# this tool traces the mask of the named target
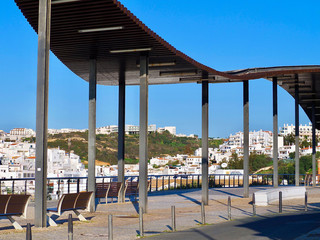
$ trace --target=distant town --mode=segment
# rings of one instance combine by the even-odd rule
[[[0,131],[0,178],[23,178],[34,177],[35,169],[35,144],[27,140],[35,136],[35,131],[31,129],[21,128],[14,128],[8,133]],[[162,153],[167,156],[152,157],[149,161],[148,172],[153,175],[174,174],[201,174],[201,161],[202,149],[198,147],[192,155],[182,152],[173,157]],[[48,149],[48,177],[86,177],[87,171],[79,156],[72,151],[68,152],[59,148],[54,148]],[[228,162],[232,155],[236,153],[239,157],[243,157],[243,132],[237,132],[224,139],[223,143],[216,148],[209,148],[209,161],[210,159],[209,173],[223,173],[227,171],[226,169],[221,169],[221,162]],[[249,147],[250,153],[263,154],[272,158],[272,149],[273,137],[271,131],[258,130],[249,133]],[[295,144],[284,144],[284,137],[294,133],[296,126],[286,124],[281,128],[278,138],[279,159],[288,159],[290,153],[295,152]],[[96,164],[96,176],[116,176],[118,171],[118,165],[112,165],[107,164]],[[196,138],[196,135],[190,135],[176,134],[176,127],[172,126],[156,128],[156,125],[148,125],[149,132],[157,132],[161,133],[167,131],[171,134],[180,137],[185,137]],[[312,131],[311,123],[308,125],[300,125],[299,130],[301,140],[311,141]],[[111,125],[95,129],[97,134],[106,134],[117,133],[118,129],[117,125]],[[63,133],[84,132],[87,130],[72,129],[66,128],[64,129],[49,129],[48,131],[51,135]],[[139,168],[139,164],[125,164],[126,175],[138,175]],[[126,134],[139,134],[139,126],[126,125],[125,130]],[[300,154],[303,155],[311,154],[312,148],[308,146],[300,149]],[[320,151],[320,146],[317,146],[317,151]],[[315,133],[319,136],[319,130]]]

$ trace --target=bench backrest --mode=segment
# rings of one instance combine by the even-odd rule
[[[104,183],[96,183],[96,198],[106,198],[107,195],[110,188],[110,183],[108,182]]]
[[[87,209],[88,211],[89,207],[89,204],[91,203],[89,203],[92,196],[93,192],[80,192],[77,200],[74,207],[77,209],[84,209],[82,210]]]
[[[68,194],[63,194],[59,201],[58,205],[58,207],[60,203],[60,207],[61,211],[67,210],[69,209],[73,209],[75,204],[78,197],[78,193],[72,193]]]
[[[139,186],[139,182],[135,181],[137,182],[133,182],[129,181],[126,184],[127,188],[126,189],[126,194],[130,195],[131,194],[136,194],[138,190]]]
[[[12,195],[0,195],[0,214],[5,214],[6,212],[7,207],[9,200],[11,196]]]
[[[27,208],[30,197],[30,195],[19,195],[11,194],[9,195],[0,195],[0,214],[15,215],[21,215],[22,217],[26,217]]]
[[[122,183],[120,182],[111,182],[110,185],[109,194],[108,192],[108,197],[118,197],[119,192],[121,187],[122,187]]]
[[[57,209],[59,215],[64,211],[75,209],[81,209],[85,210],[89,209],[90,200],[92,196],[93,192],[82,192],[78,193],[75,193],[63,194],[58,203]]]

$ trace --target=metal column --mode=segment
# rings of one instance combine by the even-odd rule
[[[313,102],[312,109],[312,177],[313,187],[317,186],[316,185],[316,151],[316,129],[315,110],[315,105]]]
[[[139,207],[143,207],[143,212],[146,213],[148,205],[147,193],[148,189],[147,190],[148,160],[148,102],[148,57],[145,53],[140,56],[140,105],[139,140]]]
[[[243,178],[243,183],[244,191],[243,195],[245,199],[249,197],[249,82],[247,81],[243,81],[243,123],[244,139],[243,150],[244,154],[243,159],[244,159],[243,164],[244,173]]]
[[[93,196],[95,196],[95,187],[96,183],[95,170],[96,148],[96,93],[97,71],[97,67],[95,59],[90,59],[90,63],[89,86],[89,111],[88,134],[88,191],[93,191]],[[90,205],[90,212],[95,212],[95,197],[92,197]]]
[[[208,93],[209,95],[208,88],[208,80],[204,80],[209,78],[208,77],[208,73],[203,71],[202,76],[202,202],[204,205],[208,205],[208,192],[209,184],[208,173]]]
[[[118,127],[118,182],[122,182],[122,183],[124,187],[125,181],[124,165],[125,163],[124,159],[125,157],[125,70],[123,64],[120,69],[119,76],[119,96]],[[119,202],[124,202],[125,198],[124,192],[124,188],[120,188],[120,193]]]
[[[278,187],[278,105],[277,86],[277,77],[273,77],[273,185],[275,188]]]
[[[296,82],[295,89],[295,185],[298,186],[299,186],[299,95],[298,82]]]
[[[48,119],[48,96],[49,74],[49,61],[50,39],[51,6],[51,0],[39,0],[39,7],[38,30],[38,56],[37,79],[37,99],[36,122],[36,158],[35,181],[35,214],[34,218],[36,227],[46,227],[47,193],[47,141]]]

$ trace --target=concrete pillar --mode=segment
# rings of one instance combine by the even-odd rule
[[[315,109],[315,105],[313,102],[312,109],[312,177],[313,187],[317,186],[316,185],[316,175],[317,171],[316,166],[316,126]]]
[[[208,171],[208,100],[209,96],[208,85],[208,80],[204,80],[204,79],[208,79],[208,73],[203,71],[202,76],[202,128],[202,201],[204,205],[208,205],[208,190],[209,186]]]
[[[89,86],[89,111],[88,134],[88,191],[93,191],[93,197],[95,195],[96,181],[95,170],[96,148],[96,94],[97,72],[97,65],[95,59],[90,59],[90,63]],[[91,198],[90,212],[95,212],[95,197]]]
[[[244,139],[243,150],[244,154],[243,159],[243,167],[244,171],[243,180],[244,193],[243,194],[244,198],[248,198],[249,196],[249,82],[247,81],[243,81],[243,123]]]
[[[277,84],[277,77],[273,77],[273,185],[275,188],[278,187],[278,107]]]
[[[295,88],[295,185],[298,186],[299,186],[299,94],[298,83],[296,83]]]
[[[125,177],[124,168],[125,160],[124,162],[125,154],[125,71],[124,66],[121,66],[119,74],[119,101],[118,122],[118,181],[123,183],[123,187],[125,185]],[[125,198],[124,187],[121,189],[120,193],[119,202],[124,202]]]
[[[35,211],[34,222],[36,227],[46,227],[47,193],[47,141],[48,119],[48,96],[49,74],[49,61],[50,39],[51,6],[51,0],[39,0],[39,7],[38,30],[38,55],[37,78],[37,99],[36,122],[36,158],[35,181]]]
[[[148,165],[148,105],[148,57],[145,53],[140,56],[140,105],[139,140],[139,207],[143,207],[143,212],[146,214],[148,206],[148,201],[147,197],[148,193],[147,187]]]

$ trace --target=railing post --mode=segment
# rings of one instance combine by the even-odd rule
[[[164,175],[162,178],[162,191],[166,190],[164,188]]]
[[[200,188],[200,175],[198,175],[198,184],[197,182],[198,186],[196,187]]]
[[[14,194],[14,189],[15,183],[14,185],[15,181],[13,179],[12,184],[12,194]]]
[[[67,180],[68,188],[68,195],[70,192],[70,179]]]
[[[81,192],[80,191],[80,179],[78,177],[77,182],[77,193]]]
[[[149,191],[152,192],[152,177],[150,177],[150,184]]]
[[[170,190],[170,174],[168,177],[168,190]]]
[[[188,175],[186,175],[186,189],[188,189]]]
[[[279,191],[279,213],[282,213],[282,191]]]
[[[180,189],[182,189],[182,176],[180,174]]]
[[[158,176],[156,176],[156,191],[158,191]]]
[[[25,196],[27,193],[27,180],[25,180]],[[0,195],[1,193],[1,186],[0,188]]]

